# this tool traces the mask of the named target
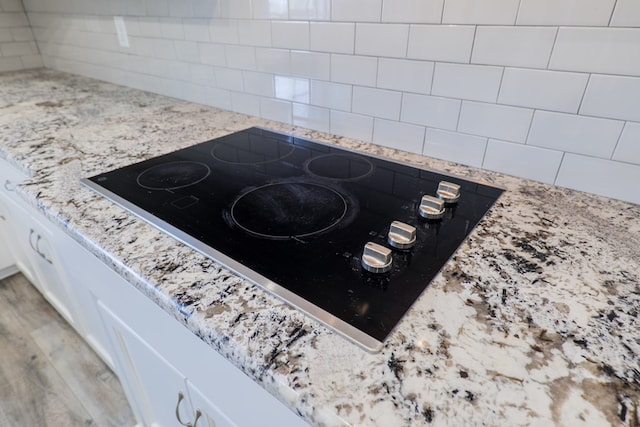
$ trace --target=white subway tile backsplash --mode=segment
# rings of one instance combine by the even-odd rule
[[[214,73],[217,87],[223,89],[235,91],[243,91],[242,71],[238,70],[220,67],[214,67]]]
[[[159,22],[157,18],[152,18],[142,17],[138,19],[139,36],[144,37],[148,37],[159,38],[162,36],[160,27]],[[91,31],[98,31],[97,27],[99,24],[97,20],[90,20],[87,22],[88,30]]]
[[[463,164],[478,167],[482,166],[487,143],[487,138],[436,129],[428,128],[426,132],[423,154],[429,156]]]
[[[517,18],[517,25],[544,25],[551,26],[556,25],[573,26],[607,26],[616,0],[521,0]]]
[[[185,19],[183,24],[184,32],[184,38],[187,40],[205,42],[210,42],[209,27],[209,20],[203,19]],[[136,35],[135,32],[129,31],[130,35]]]
[[[479,26],[476,34],[470,63],[535,68],[547,68],[556,33],[556,29],[552,27],[486,26]]]
[[[218,15],[222,18],[230,18],[247,19],[251,18],[251,0],[217,0],[217,7]]]
[[[374,120],[372,117],[368,116],[333,110],[331,110],[331,133],[346,136],[346,137],[361,140],[367,142],[371,142],[373,133],[373,124]]]
[[[289,0],[289,19],[294,20],[331,20],[331,0]]]
[[[173,18],[163,18],[159,19],[160,31],[162,37],[168,39],[184,39],[185,37],[184,27],[181,19]]]
[[[614,153],[612,159],[618,161],[632,163],[640,166],[640,123],[627,122],[624,127],[622,134],[619,140]]]
[[[477,24],[500,25],[511,25],[515,23],[519,0],[445,0],[442,22],[444,24]]]
[[[213,66],[191,63],[193,64],[189,64],[190,74],[190,80],[196,84],[204,86],[215,86],[215,78]]]
[[[275,74],[280,74],[285,75],[290,74],[291,67],[290,60],[290,50],[263,48],[256,48],[256,65],[257,71],[269,72]]]
[[[215,44],[207,43],[198,43],[200,62],[204,64],[210,65],[225,66],[225,52],[224,45]]]
[[[460,100],[430,96],[404,93],[402,101],[401,121],[426,126],[443,129],[456,130],[461,104]]]
[[[269,21],[247,20],[238,20],[239,42],[240,44],[247,45],[267,47],[271,47],[271,24]]]
[[[640,76],[640,55],[638,55],[638,46],[640,46],[640,28],[582,28],[560,27],[549,65],[550,69],[599,73]]]
[[[311,82],[311,104],[329,108],[336,110],[351,111],[352,89],[352,85],[313,80]]]
[[[291,49],[308,50],[309,48],[309,22],[285,21],[272,21],[271,25],[272,31],[272,46],[274,47]]]
[[[209,22],[209,26],[210,40],[215,43],[233,44],[237,44],[239,39],[238,32],[238,20],[222,19],[211,19]]]
[[[388,1],[383,1],[382,12],[382,22],[419,23],[440,23],[444,0],[398,0]]]
[[[498,103],[503,104],[571,113],[577,113],[587,84],[588,74],[550,71],[519,68],[505,68],[498,98]]]
[[[315,79],[324,80],[330,80],[330,54],[304,51],[291,51],[291,74],[298,76]]]
[[[274,76],[275,94],[276,98],[303,103],[309,103],[310,97],[310,83],[308,79],[296,78],[281,76]]]
[[[377,58],[361,56],[356,56],[331,54],[331,79],[336,82],[354,84],[368,86],[375,86],[377,78]]]
[[[471,134],[509,141],[524,143],[530,126],[533,114],[533,110],[529,109],[468,101],[463,101],[460,116],[458,127],[458,131]]]
[[[476,65],[456,64],[436,63],[432,88],[432,94],[441,96],[472,100],[491,102],[495,102],[497,98],[503,70],[503,67]]]
[[[268,98],[260,98],[260,116],[270,120],[272,120],[288,124],[292,124],[292,104],[290,101]]]
[[[640,27],[640,3],[636,0],[617,0],[611,21],[610,25],[618,27]]]
[[[580,110],[580,114],[603,117],[636,121],[640,121],[640,77],[630,77],[599,75],[591,75]]]
[[[414,153],[421,154],[424,141],[425,128],[421,126],[417,126],[404,123],[376,118],[374,122],[373,143],[380,145]]]
[[[355,24],[351,23],[314,22],[313,22],[310,25],[310,50],[314,51],[351,54],[354,53],[355,39]]]
[[[563,156],[562,152],[491,139],[488,142],[483,164],[484,168],[507,174],[514,175],[552,184],[554,181]]]
[[[409,60],[380,58],[378,64],[377,87],[401,91],[428,94],[430,91],[433,74],[434,62]]]
[[[353,90],[352,111],[356,113],[393,120],[399,120],[401,103],[401,95],[399,92],[381,89],[364,87],[358,86],[354,86]]]
[[[365,23],[357,23],[356,28],[355,53],[361,55],[365,55],[402,58],[406,57],[409,29],[409,25],[405,24],[387,24]]]
[[[331,4],[332,12],[331,17],[333,21],[364,22],[379,22],[381,19],[381,8],[383,0],[332,0]]]
[[[417,59],[448,62],[469,63],[475,32],[475,27],[469,25],[465,26],[457,25],[410,25],[409,39],[408,44],[407,57]]]
[[[250,94],[258,95],[266,97],[275,97],[274,80],[274,76],[269,73],[254,72],[250,71],[245,71],[243,74],[243,83],[244,91]]]
[[[305,104],[293,103],[293,123],[294,125],[324,132],[330,132],[330,111],[329,109],[312,106]]]
[[[180,61],[191,63],[195,63],[199,62],[199,50],[197,42],[191,41],[179,40],[175,40],[173,43],[175,54],[175,58]]]
[[[288,0],[252,0],[253,19],[288,19]]]
[[[192,8],[193,16],[205,18],[210,18],[216,16],[217,9],[216,5],[218,0],[191,0],[191,4]]]
[[[640,204],[640,191],[638,191],[638,182],[640,182],[640,166],[568,153],[564,157],[555,184],[561,186],[616,198]]]
[[[261,115],[260,114],[260,97],[246,93],[235,92],[231,92],[231,107],[233,111],[239,112],[245,114],[257,116]]]
[[[551,149],[604,158],[610,158],[622,131],[623,122],[619,121],[560,113],[541,111],[536,111],[528,138],[527,144]]]
[[[226,64],[228,67],[246,70],[256,70],[256,61],[255,48],[250,46],[230,45],[226,45],[225,48]]]

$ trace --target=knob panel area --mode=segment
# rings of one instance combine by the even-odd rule
[[[361,262],[364,269],[372,273],[384,273],[390,271],[392,267],[392,251],[384,246],[371,242],[365,244]]]
[[[416,228],[400,221],[393,221],[390,226],[387,241],[393,248],[404,250],[412,248],[416,242]]]

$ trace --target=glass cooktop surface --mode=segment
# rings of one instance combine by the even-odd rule
[[[82,180],[84,184],[181,241],[274,294],[369,350],[378,351],[391,331],[501,194],[501,189],[260,128],[251,128]],[[438,195],[439,184],[459,186],[459,200]],[[390,226],[395,220],[401,224],[400,228]],[[401,241],[391,239],[389,231]]]

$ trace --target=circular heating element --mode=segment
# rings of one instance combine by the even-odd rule
[[[175,161],[154,166],[143,171],[137,178],[137,182],[141,187],[152,190],[173,190],[183,188],[197,183],[207,178],[210,173],[210,168],[204,163],[188,161]]]
[[[238,141],[221,142],[215,145],[211,150],[212,157],[221,162],[242,165],[255,165],[269,163],[278,161],[292,154],[295,149],[295,146],[279,140],[266,138],[253,142],[251,139]]]
[[[308,237],[322,233],[331,229],[341,222],[348,210],[347,202],[341,194],[327,186],[311,183],[288,182],[269,184],[255,188],[245,193],[236,199],[231,208],[231,217],[234,223],[249,234],[259,237],[278,240]]]
[[[351,181],[363,178],[369,175],[373,172],[374,168],[373,164],[367,159],[357,155],[347,154],[339,154],[333,153],[319,156],[309,159],[304,166],[307,171],[313,175],[320,177],[344,181]]]

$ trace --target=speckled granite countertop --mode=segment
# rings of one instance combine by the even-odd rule
[[[640,305],[640,206],[475,169],[189,103],[48,70],[0,74],[0,156],[33,175],[19,190],[20,194],[75,239],[312,425],[402,426],[419,425],[598,425],[640,425],[640,332],[638,328]],[[79,179],[254,125],[262,126],[498,185],[508,190],[417,302],[376,355],[368,353],[80,185]]]

